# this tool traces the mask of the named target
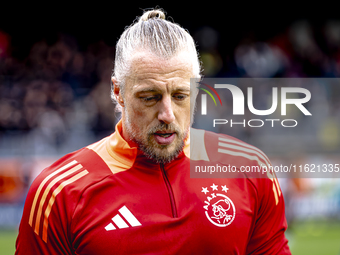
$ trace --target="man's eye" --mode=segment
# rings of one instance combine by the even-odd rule
[[[188,95],[182,94],[175,94],[173,97],[178,100],[183,100],[188,97],[186,96]]]
[[[142,99],[145,101],[150,101],[155,99],[155,97],[146,97]]]
[[[141,97],[142,100],[146,102],[150,102],[156,100],[160,99],[159,98],[159,96],[149,96],[147,97]]]

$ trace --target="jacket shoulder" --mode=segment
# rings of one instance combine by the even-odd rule
[[[236,138],[225,134],[214,133],[214,132],[196,129],[192,129],[191,136],[190,135],[191,143],[191,150],[190,154],[193,155],[192,160],[201,160],[214,162],[218,162],[234,166],[238,168],[243,167],[256,165],[259,166],[264,166],[269,167],[271,163],[266,154],[256,147],[251,145]]]
[[[65,226],[70,222],[74,210],[84,190],[95,183],[100,181],[112,173],[106,164],[96,153],[89,149],[84,148],[66,155],[58,160],[50,166],[44,169],[36,178],[31,185],[26,199],[23,219],[27,220],[29,225],[32,229],[43,241],[47,242],[47,231],[50,227],[51,223],[50,217],[54,218],[58,214]]]

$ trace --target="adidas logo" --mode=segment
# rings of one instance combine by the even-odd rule
[[[125,228],[140,226],[142,225],[131,212],[125,205],[118,210],[120,212],[112,218],[113,223],[108,224],[105,228],[107,232],[108,231],[114,230],[117,228],[116,227],[120,229]]]

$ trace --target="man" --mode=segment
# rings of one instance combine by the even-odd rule
[[[178,25],[165,20],[163,12],[155,10],[147,12],[134,24],[125,30],[117,44],[112,95],[123,115],[113,134],[96,143],[65,156],[43,171],[33,183],[27,197],[16,246],[16,254],[291,254],[284,233],[287,226],[284,214],[284,202],[276,178],[250,178],[198,179],[190,178],[190,160],[205,166],[212,162],[233,166],[252,165],[269,162],[267,158],[261,151],[234,138],[194,129],[189,132],[194,106],[190,97],[195,97],[197,91],[190,89],[190,78],[199,76],[200,68],[194,43],[190,35]],[[217,153],[217,145],[220,141],[237,153]],[[193,149],[190,155],[189,140]]]

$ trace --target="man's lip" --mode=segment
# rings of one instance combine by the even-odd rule
[[[174,141],[176,134],[175,132],[167,133],[169,132],[156,132],[155,134],[154,132],[154,137],[157,143],[163,145],[168,145],[172,143]],[[167,134],[170,136],[165,137],[160,135],[161,134]]]
[[[176,132],[173,131],[159,131],[155,132],[155,134],[171,134]]]

